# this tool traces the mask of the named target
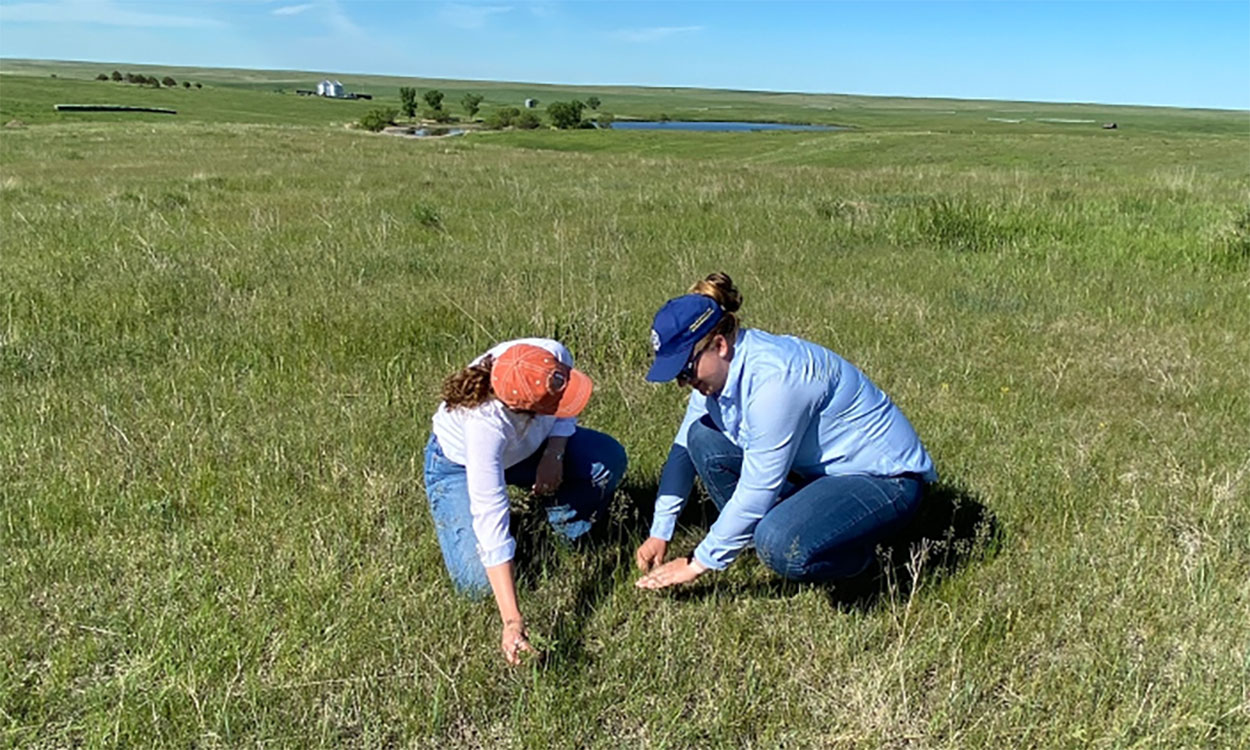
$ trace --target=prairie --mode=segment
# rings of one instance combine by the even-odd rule
[[[284,96],[205,70],[203,91],[128,89],[127,104],[184,99],[178,116],[56,115],[50,105],[118,84],[32,74],[2,62],[0,118],[28,123],[0,133],[0,737],[10,746],[995,747],[1241,747],[1250,742],[1250,117],[1247,113],[1035,104],[1033,117],[1115,120],[1120,126],[988,121],[1013,103],[857,99],[858,116],[840,110],[804,120],[852,125],[836,133],[498,132],[419,142],[344,129],[343,103]],[[780,583],[752,557],[671,595],[636,591],[631,563],[686,393],[645,383],[651,314],[711,270],[727,270],[744,292],[747,325],[805,336],[846,356],[893,396],[924,439],[942,474],[927,540],[898,551],[869,591]],[[510,670],[498,656],[495,605],[452,595],[425,502],[420,461],[441,379],[496,341],[528,334],[561,338],[599,386],[582,421],[617,436],[630,452],[630,472],[594,545],[559,547],[518,495],[517,522],[526,535],[520,602],[546,658]],[[732,116],[786,119],[825,100],[718,92],[598,91],[606,109],[628,117],[734,100]],[[708,512],[693,497],[673,549],[685,553],[699,541]]]

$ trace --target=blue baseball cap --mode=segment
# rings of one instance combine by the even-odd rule
[[[715,327],[724,315],[724,311],[712,297],[696,294],[688,294],[666,302],[655,315],[651,332],[651,344],[656,357],[645,379],[651,382],[667,382],[677,377],[692,355],[694,346]]]

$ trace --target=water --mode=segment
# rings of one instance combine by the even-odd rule
[[[464,134],[466,130],[459,128],[437,126],[421,127],[397,127],[393,126],[385,129],[385,134],[394,136],[398,136],[412,138],[420,138],[436,136],[455,136]]]
[[[410,131],[410,135],[416,137],[444,136],[448,135],[452,136],[465,134],[466,130],[458,128],[448,128],[433,127],[429,128],[418,128]]]
[[[820,125],[807,125],[776,123],[763,123],[736,121],[633,121],[617,120],[611,125],[612,129],[623,130],[656,130],[679,131],[722,132],[773,131],[779,130],[790,131],[835,131],[848,129],[843,127]]]

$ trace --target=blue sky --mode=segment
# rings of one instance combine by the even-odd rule
[[[0,56],[10,57],[257,68],[579,84],[627,84],[910,96],[1091,102],[1250,109],[1250,0],[1215,2],[513,2],[416,2],[393,0],[179,0],[144,2],[127,0],[0,0]]]

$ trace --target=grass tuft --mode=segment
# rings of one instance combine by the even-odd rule
[[[1020,236],[1016,229],[1004,223],[992,208],[984,202],[962,198],[943,197],[935,199],[924,208],[923,237],[943,248],[964,252],[984,252],[1010,246]]]
[[[1250,208],[1246,208],[1235,216],[1231,226],[1218,241],[1223,257],[1235,263],[1243,263],[1250,260]]]
[[[418,203],[413,207],[412,214],[415,221],[420,225],[428,229],[442,231],[443,227],[442,219],[439,213],[432,207],[423,203]]]

